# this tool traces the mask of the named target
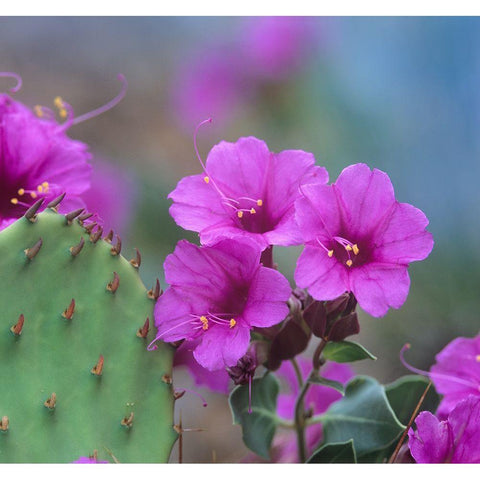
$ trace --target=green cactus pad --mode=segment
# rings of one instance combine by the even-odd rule
[[[149,297],[135,266],[114,251],[110,243],[102,239],[94,243],[88,233],[77,220],[67,221],[66,217],[48,209],[30,220],[24,217],[0,233],[0,462],[33,463],[67,463],[96,452],[99,460],[124,463],[166,462],[177,435],[173,428],[173,396],[171,380],[173,348],[161,343],[156,351],[147,352],[146,347],[155,336],[152,328],[146,338],[136,335],[148,317],[152,327],[154,300]],[[73,299],[75,305],[72,318],[67,310]],[[22,314],[24,319],[23,326],[16,323]],[[98,361],[104,357],[100,376],[99,369]]]

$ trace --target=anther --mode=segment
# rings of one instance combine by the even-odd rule
[[[359,249],[357,245],[358,244],[353,244],[352,247],[353,253],[356,255],[358,255],[359,251]]]
[[[256,210],[252,207],[250,210],[251,215],[252,214],[255,214],[256,212]]]
[[[85,226],[84,229],[86,233],[91,234],[92,231],[97,225],[96,221]]]
[[[56,209],[56,208],[61,202],[64,198],[66,194],[66,191],[59,196],[47,204],[47,208]]]
[[[97,363],[91,370],[92,375],[101,376],[102,374],[104,362],[104,358],[101,354]]]
[[[329,255],[327,256],[331,258],[333,256],[334,252],[333,250],[328,250],[327,254]]]
[[[106,289],[114,294],[117,290],[119,286],[119,277],[117,273],[118,272],[113,272],[114,279],[110,282],[107,284]]]
[[[149,330],[149,319],[148,316],[144,324],[141,328],[139,328],[137,332],[137,336],[141,338],[146,338],[148,334]]]
[[[41,248],[43,244],[43,242],[42,238],[38,238],[40,239],[31,247],[24,250],[24,252],[26,256],[29,260],[31,260],[37,255]]]
[[[78,244],[73,246],[69,249],[72,256],[76,256],[80,253],[84,246],[85,241],[83,237],[82,236]]]
[[[101,237],[103,233],[103,229],[104,228],[100,227],[99,228],[96,232],[91,234],[90,237],[90,242],[94,243],[95,244]]]
[[[62,314],[63,317],[68,320],[72,319],[74,313],[75,307],[75,301],[76,300],[72,299],[68,307],[64,311]]]
[[[352,251],[352,246],[348,244],[346,245],[345,246],[346,251]]]
[[[13,334],[17,336],[21,335],[24,323],[24,316],[25,315],[21,314],[18,319],[17,323],[10,328],[12,329],[10,329]]]
[[[237,211],[237,214],[238,218],[242,218],[243,216],[243,211]]]
[[[202,329],[206,331],[209,327],[208,320],[206,316],[202,316],[201,315],[200,320],[202,323]]]
[[[118,235],[116,236],[117,240],[116,244],[113,246],[112,247],[110,251],[111,255],[116,256],[114,255],[119,255],[121,251],[122,245],[120,237]]]
[[[351,267],[353,263],[354,262],[350,259],[349,258],[346,262],[346,265],[349,267]]]
[[[229,324],[230,328],[234,328],[236,324],[237,323],[235,319],[231,318]]]
[[[45,199],[41,199],[36,202],[25,212],[24,216],[31,222],[35,222],[36,218],[36,214],[39,209],[43,203]]]
[[[210,180],[208,176],[206,176],[204,177],[204,181],[207,185],[208,184]]]
[[[113,239],[114,234],[113,230],[110,230],[106,237],[104,237],[104,239],[107,243],[111,243],[111,242]]]
[[[475,357],[475,358],[477,362],[480,362],[480,354]]]
[[[135,247],[136,255],[134,259],[133,257],[130,261],[130,263],[133,267],[138,268],[140,267],[141,263],[141,256],[139,250],[136,248]]]
[[[263,200],[259,199],[256,201],[257,206],[262,206],[263,204]]]
[[[25,194],[25,190],[22,188],[20,188],[17,192],[17,193],[19,196],[23,196]]]
[[[65,215],[65,217],[67,221],[68,224],[71,224],[74,219],[81,214],[84,210],[84,208],[80,208],[78,209],[73,211]]]
[[[3,416],[0,422],[0,431],[6,432],[8,430],[9,426],[9,421],[8,416]]]
[[[155,286],[150,290],[147,293],[148,297],[156,301],[163,292],[162,291],[160,287],[160,283],[158,278],[157,277]]]
[[[121,425],[127,427],[127,428],[131,428],[133,424],[134,414],[132,411],[128,417],[124,417],[121,422]]]
[[[17,205],[18,204],[18,200],[17,198],[13,198],[9,201],[14,205]]]
[[[44,402],[44,406],[51,410],[55,409],[56,403],[56,394],[53,392],[49,398]]]

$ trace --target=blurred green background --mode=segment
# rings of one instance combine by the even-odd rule
[[[480,282],[480,190],[478,186],[480,170],[480,18],[367,18],[308,18],[296,34],[302,35],[295,62],[282,74],[270,75],[245,71],[256,50],[250,45],[252,18],[131,17],[106,18],[84,17],[4,17],[0,19],[0,48],[1,70],[18,72],[25,84],[15,98],[31,106],[38,104],[51,106],[54,96],[61,95],[80,114],[102,105],[119,91],[116,75],[121,71],[130,82],[126,99],[111,111],[68,130],[71,137],[89,143],[95,159],[106,160],[131,179],[123,193],[133,209],[121,208],[126,224],[122,229],[127,257],[137,246],[143,255],[142,276],[149,287],[157,276],[162,277],[163,260],[181,237],[195,241],[196,235],[179,229],[169,217],[167,196],[182,176],[201,172],[192,147],[195,124],[213,114],[214,124],[201,130],[198,144],[204,157],[215,143],[248,135],[264,139],[273,151],[297,148],[313,152],[319,164],[328,168],[332,182],[346,165],[362,161],[389,173],[399,201],[411,203],[426,212],[435,241],[434,251],[426,261],[410,266],[412,285],[405,307],[378,320],[362,314],[359,340],[379,357],[376,362],[358,364],[357,372],[369,373],[386,382],[406,373],[397,356],[404,342],[413,344],[407,358],[416,366],[428,369],[438,351],[455,336],[472,336],[479,332]],[[199,400],[185,397],[177,403],[185,427],[205,427],[209,431],[185,433],[184,461],[205,462],[239,462],[246,452],[241,443],[239,427],[233,427],[224,397],[209,395],[209,408],[203,409]],[[283,273],[291,279],[299,248],[277,249],[276,258]],[[202,85],[198,109],[186,115],[184,108],[196,106],[191,89]],[[185,372],[178,372],[176,382],[180,388],[192,384]],[[3,78],[1,91],[10,85]]]

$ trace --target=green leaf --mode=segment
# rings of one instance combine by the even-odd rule
[[[427,378],[417,375],[407,375],[384,387],[389,403],[401,423],[407,425],[417,405],[429,382]],[[438,406],[440,399],[432,384],[420,408],[420,411],[426,411],[434,412]]]
[[[361,345],[355,342],[345,341],[339,342],[328,342],[323,351],[323,354],[326,359],[340,363],[347,363],[360,360],[369,359],[376,360],[377,358]]]
[[[333,404],[330,408],[322,417],[323,430],[325,443],[341,443],[353,439],[357,456],[359,457],[366,454],[386,447],[392,443],[404,429],[403,425],[399,422],[389,404],[383,387],[375,379],[364,376],[359,376],[350,381],[346,387],[345,396]]]
[[[352,438],[349,441],[341,443],[332,443],[324,445],[314,452],[310,458],[308,459],[306,463],[356,463],[356,456]]]
[[[314,384],[330,387],[338,391],[339,391],[343,396],[345,392],[343,384],[337,381],[331,380],[324,377],[322,377],[318,375],[311,375],[308,380],[310,382]]]
[[[253,380],[252,385],[252,413],[248,413],[248,399],[249,395],[248,390],[248,385],[242,385],[235,388],[231,393],[229,399],[229,404],[232,412],[234,424],[240,424],[242,428],[243,440],[246,446],[255,453],[269,460],[269,451],[279,419],[276,415],[277,399],[279,388],[279,382],[273,374],[267,372],[262,378]]]

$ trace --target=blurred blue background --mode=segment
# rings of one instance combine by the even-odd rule
[[[397,356],[402,344],[411,341],[410,362],[427,369],[440,349],[455,336],[474,336],[479,330],[480,293],[480,187],[480,18],[357,17],[296,19],[294,29],[278,33],[284,49],[296,45],[283,70],[269,71],[271,57],[286,53],[266,52],[267,58],[258,58],[260,45],[255,44],[255,26],[261,19],[236,17],[66,18],[4,17],[0,19],[0,70],[20,73],[25,87],[14,97],[30,105],[51,105],[55,95],[61,95],[80,114],[95,108],[112,98],[120,88],[115,76],[121,71],[130,82],[126,99],[108,113],[69,129],[70,136],[90,144],[96,162],[107,162],[129,179],[122,191],[131,208],[119,205],[127,254],[137,246],[143,254],[143,279],[148,286],[162,273],[162,262],[180,238],[195,239],[195,235],[180,230],[169,217],[167,196],[181,177],[201,171],[193,151],[193,131],[198,122],[213,114],[215,124],[200,131],[199,146],[204,157],[215,143],[251,134],[265,140],[273,152],[297,147],[314,153],[318,163],[327,167],[332,181],[350,163],[365,162],[390,174],[399,201],[411,203],[426,212],[436,244],[428,260],[411,266],[412,288],[404,308],[377,320],[362,314],[360,341],[379,357],[376,362],[359,364],[357,371],[371,374],[386,382],[406,373]],[[184,424],[194,427],[210,425],[208,432],[191,433],[185,441],[186,461],[239,461],[245,453],[238,427],[232,427],[224,397],[212,396],[209,408],[204,410],[194,400],[182,399]],[[282,271],[291,279],[298,249],[280,249],[276,255]],[[9,80],[1,79],[1,90],[7,91]],[[179,381],[188,384],[188,376],[179,372]]]

